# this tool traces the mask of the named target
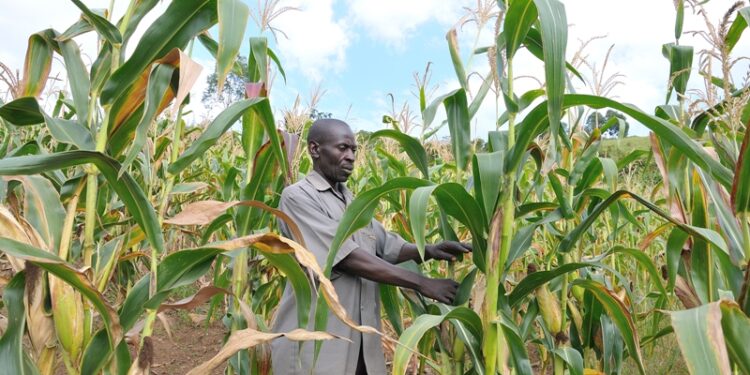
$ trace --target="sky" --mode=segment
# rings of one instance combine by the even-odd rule
[[[432,98],[460,87],[450,59],[445,34],[457,27],[461,56],[468,72],[475,72],[470,81],[470,97],[475,94],[489,68],[486,55],[470,56],[473,49],[493,44],[493,24],[479,31],[474,22],[466,22],[467,9],[477,8],[477,0],[279,0],[278,8],[292,7],[274,19],[270,25],[282,31],[274,35],[266,31],[262,35],[251,18],[244,37],[264,35],[269,38],[271,47],[278,55],[286,72],[286,82],[277,75],[272,85],[270,97],[277,119],[299,99],[306,106],[314,92],[321,94],[315,108],[347,121],[356,130],[375,130],[383,128],[382,116],[400,112],[404,105],[408,105],[416,123],[420,122],[414,74],[422,76],[429,62],[431,94]],[[674,42],[675,7],[672,0],[564,0],[569,29],[566,55],[570,61],[585,43],[583,54],[589,64],[581,66],[580,71],[590,81],[586,84],[574,80],[574,89],[580,93],[592,93],[594,71],[621,82],[609,92],[609,97],[635,105],[648,113],[653,113],[654,107],[664,103],[670,64],[661,54],[662,44]],[[80,12],[72,2],[56,0],[1,1],[3,11],[0,15],[0,61],[12,69],[22,69],[28,35],[50,27],[62,32],[79,18]],[[198,122],[215,116],[222,108],[205,108],[199,100],[206,85],[206,76],[215,69],[213,58],[198,43],[191,56],[205,68],[192,91],[191,113],[187,121]],[[520,51],[514,60],[515,90],[517,94],[539,87],[544,80],[542,64],[526,51]],[[488,130],[495,130],[495,120],[504,109],[491,92],[472,121],[472,137],[485,138]],[[688,7],[685,13],[684,33],[679,44],[694,46],[696,51],[707,48],[704,38],[689,32],[706,29],[704,17]],[[735,1],[712,0],[705,4],[706,17],[715,24]],[[90,33],[77,38],[88,64],[95,58],[95,37]],[[50,92],[67,89],[61,64],[55,61],[52,72],[59,79],[48,84]],[[750,56],[750,35],[741,38],[732,56]],[[740,86],[749,66],[746,59],[734,67],[735,85]],[[166,8],[167,2],[161,2],[141,24],[149,24]],[[649,130],[630,119],[630,135],[645,135]],[[114,15],[117,20],[124,12],[128,0],[115,0]],[[89,8],[107,8],[110,0],[86,0]],[[704,84],[694,70],[688,88],[701,89]],[[245,0],[253,13],[257,11],[259,0]],[[247,56],[248,42],[239,52]],[[7,100],[0,88],[0,98]],[[446,129],[437,135],[448,135]],[[135,35],[143,34],[143,26]],[[217,38],[218,30],[210,31]],[[420,134],[417,128],[411,135]],[[693,65],[697,68],[697,56]]]

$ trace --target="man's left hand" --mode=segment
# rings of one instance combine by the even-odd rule
[[[453,241],[445,241],[437,244],[425,246],[425,259],[432,259],[454,261],[456,260],[458,256],[472,251],[472,247],[470,243],[464,243]]]

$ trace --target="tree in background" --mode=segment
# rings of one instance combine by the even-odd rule
[[[607,110],[604,115],[597,111],[590,114],[587,118],[583,129],[590,134],[594,129],[599,128],[602,130],[602,136],[606,138],[628,137],[629,125],[624,115],[617,111],[611,110]],[[609,124],[611,119],[613,124]]]
[[[230,72],[227,76],[222,92],[218,95],[218,83],[216,71],[207,76],[207,86],[203,93],[201,100],[205,108],[209,109],[219,105],[224,109],[234,102],[245,98],[245,86],[248,67],[247,57],[242,56],[238,56],[237,63],[242,67],[242,76],[238,75],[234,72]]]

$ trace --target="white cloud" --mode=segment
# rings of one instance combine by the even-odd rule
[[[371,37],[397,48],[404,48],[410,34],[422,25],[430,21],[434,20],[444,25],[450,25],[456,22],[463,12],[462,6],[472,4],[472,1],[436,0],[408,1],[398,0],[352,0],[349,5],[350,12],[355,23],[362,26]]]
[[[274,25],[285,33],[289,38],[279,35],[278,45],[286,65],[293,69],[300,70],[309,80],[320,81],[326,73],[341,71],[346,63],[346,50],[350,43],[350,33],[349,28],[345,21],[335,19],[333,9],[333,0],[292,0],[283,5],[299,8],[299,9],[286,12],[275,21]]]

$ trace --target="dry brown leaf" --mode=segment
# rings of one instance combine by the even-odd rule
[[[186,54],[183,51],[179,50],[179,81],[178,88],[173,106],[171,110],[171,116],[174,117],[179,107],[184,100],[199,77],[203,67],[192,59]]]
[[[0,237],[4,237],[25,243],[31,243],[31,240],[25,230],[11,212],[4,206],[0,205]],[[13,269],[14,273],[17,273],[25,268],[24,262],[10,255],[6,254],[6,256]]]
[[[175,225],[207,225],[230,208],[236,206],[248,206],[258,208],[266,211],[274,215],[284,221],[292,233],[292,238],[304,247],[305,245],[301,232],[295,222],[287,215],[281,211],[271,207],[262,202],[252,200],[223,202],[214,200],[206,200],[189,204],[184,207],[182,211],[173,217],[164,221],[165,223]]]
[[[229,250],[246,247],[254,246],[263,252],[275,254],[288,254],[293,253],[301,265],[309,270],[316,278],[320,284],[323,295],[327,302],[331,310],[343,323],[356,330],[365,333],[371,333],[383,336],[383,334],[374,328],[369,326],[358,325],[350,318],[340,302],[337,294],[330,280],[326,278],[315,257],[311,252],[292,240],[286,238],[272,233],[266,233],[242,237],[210,245],[213,247]]]
[[[284,336],[288,339],[295,341],[322,340],[343,339],[343,338],[324,332],[312,332],[300,329],[295,330],[287,333],[267,333],[248,328],[243,330],[235,331],[229,338],[224,346],[214,357],[188,372],[187,375],[200,375],[210,373],[238,351],[241,350],[251,348],[255,346],[272,340],[279,337]]]
[[[687,282],[684,278],[678,275],[676,280],[675,287],[675,293],[679,300],[682,302],[686,309],[694,308],[701,305],[700,300],[693,289]]]
[[[215,295],[220,293],[229,294],[232,294],[225,289],[213,286],[208,286],[200,289],[197,293],[193,295],[172,303],[164,303],[159,306],[158,312],[162,312],[174,309],[190,310],[206,302]]]

